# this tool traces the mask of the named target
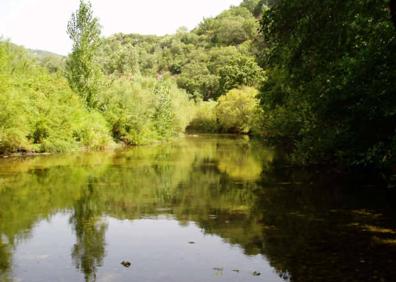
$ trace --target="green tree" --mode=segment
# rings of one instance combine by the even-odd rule
[[[260,84],[264,78],[264,72],[258,65],[255,61],[253,57],[241,55],[233,58],[230,62],[219,69],[220,80],[219,83],[219,96],[234,88],[242,86],[260,86]]]
[[[100,45],[100,38],[101,30],[97,17],[96,19],[93,15],[92,7],[89,1],[81,0],[79,8],[75,13],[73,13],[67,27],[67,32],[70,38],[73,42],[73,49],[67,60],[66,69],[66,75],[72,89],[80,95],[85,101],[87,106],[91,108],[95,107],[96,105],[97,94],[99,90],[101,72],[99,66],[95,60],[96,54]]]
[[[228,46],[229,45],[238,45],[244,42],[244,41],[253,39],[256,37],[259,25],[251,12],[246,7],[233,7],[230,9],[225,11],[215,18],[208,18],[203,21],[196,30],[196,33],[202,36],[214,45]]]
[[[269,137],[276,142],[287,143],[291,153],[291,160],[301,164],[330,162],[350,166],[365,166],[388,167],[396,162],[396,36],[395,29],[389,18],[388,2],[380,0],[359,1],[331,0],[322,1],[306,0],[278,0],[265,11],[262,21],[262,36],[267,45],[260,58],[268,70],[269,78],[262,91],[262,100],[266,116],[265,120]]]
[[[218,92],[218,85],[219,77],[211,73],[208,68],[206,63],[201,62],[193,62],[186,65],[182,68],[182,72],[177,81],[178,86],[186,90],[196,98],[202,98],[205,100],[216,97],[216,93]]]
[[[245,87],[240,89],[234,89],[230,91],[225,95],[220,97],[216,109],[217,118],[221,126],[224,130],[239,133],[249,133],[255,125],[259,116],[260,111],[259,102],[257,98],[258,92],[256,89],[249,87]]]

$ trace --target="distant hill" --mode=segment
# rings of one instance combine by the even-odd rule
[[[52,57],[64,58],[66,57],[55,53],[43,50],[35,49],[28,49],[29,52],[36,56],[40,58],[43,58],[51,56]]]
[[[39,64],[45,67],[51,72],[55,72],[62,71],[64,70],[66,57],[55,53],[43,50],[33,49],[28,49],[28,52],[34,56],[37,60]]]

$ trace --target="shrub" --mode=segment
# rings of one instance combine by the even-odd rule
[[[245,87],[238,89],[234,89],[230,91],[225,95],[220,97],[218,101],[218,105],[216,107],[216,113],[218,121],[222,129],[228,132],[241,133],[250,133],[258,122],[260,110],[259,105],[259,99],[257,98],[258,92],[256,89],[249,87]]]
[[[55,74],[49,74],[47,70],[36,65],[23,49],[6,42],[0,42],[0,83],[1,87],[0,100],[0,153],[20,151],[29,151],[40,152],[47,151],[54,152],[76,150],[82,147],[95,148],[101,148],[111,143],[111,139],[106,121],[100,114],[94,111],[88,111],[79,97],[71,91],[65,79]]]
[[[219,131],[219,126],[217,121],[216,112],[216,108],[217,102],[212,100],[208,101],[198,101],[195,106],[194,117],[188,127],[188,131],[196,132],[213,133]]]
[[[113,82],[109,88],[101,95],[101,109],[110,126],[114,139],[129,144],[143,144],[169,138],[183,132],[190,121],[192,116],[191,111],[192,103],[185,92],[181,90],[170,80],[164,80],[158,81],[154,78],[142,77],[137,77],[131,81],[124,79],[119,79]]]

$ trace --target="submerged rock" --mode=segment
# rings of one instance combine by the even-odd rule
[[[259,272],[255,271],[251,274],[254,276],[259,276],[262,274]]]
[[[127,268],[129,268],[131,266],[131,262],[127,261],[122,261],[121,264],[122,265]]]

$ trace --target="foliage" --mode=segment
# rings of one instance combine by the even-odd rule
[[[74,13],[72,15],[67,27],[67,32],[70,38],[73,42],[73,49],[67,60],[66,69],[66,75],[72,89],[84,99],[88,107],[93,108],[96,106],[97,93],[99,92],[100,82],[100,75],[101,75],[99,66],[95,61],[100,42],[100,26],[97,19],[93,15],[92,8],[90,2],[85,2],[85,0],[80,0],[80,5],[78,10]]]
[[[205,19],[197,28],[189,32],[184,28],[179,29],[175,35],[160,36],[119,33],[103,40],[98,53],[98,60],[104,73],[115,77],[158,76],[169,74],[175,77],[179,87],[184,89],[196,99],[215,100],[229,90],[243,85],[259,87],[263,80],[263,72],[256,62],[254,55],[257,44],[254,43],[259,25],[251,10],[256,5],[263,5],[255,1],[244,1],[245,7],[233,7],[214,18]]]
[[[170,81],[157,81],[156,79],[144,77],[138,77],[131,81],[124,79],[119,79],[115,81],[102,93],[100,103],[100,108],[110,125],[113,136],[117,141],[121,141],[127,144],[143,144],[172,137],[182,133],[190,121],[192,104],[185,92],[179,89]]]
[[[257,64],[254,59],[248,56],[237,56],[232,59],[228,64],[221,67],[219,71],[220,75],[220,86],[219,94],[223,94],[227,93],[230,89],[236,88],[240,86],[259,86],[264,79],[264,73],[261,69]]]
[[[196,102],[194,117],[188,127],[188,131],[195,132],[214,133],[219,131],[219,125],[217,120],[216,111],[217,102],[212,100],[204,101],[201,100]]]
[[[183,67],[180,75],[177,81],[178,86],[184,89],[193,95],[197,99],[202,98],[207,99],[216,97],[219,87],[219,77],[209,71],[207,64],[202,62],[193,62],[188,64]]]
[[[39,64],[44,67],[51,73],[63,73],[65,72],[65,68],[66,62],[65,57],[50,52],[39,50],[29,50],[36,58]]]
[[[257,98],[258,92],[255,88],[245,87],[240,89],[234,89],[230,91],[225,95],[220,97],[218,101],[218,105],[216,107],[216,114],[220,125],[224,130],[239,133],[249,133],[257,123],[260,113],[259,101]]]
[[[93,148],[103,148],[111,143],[111,139],[108,133],[107,124],[101,115],[94,111],[88,112],[80,98],[72,92],[63,78],[57,74],[50,74],[44,69],[36,64],[23,49],[6,42],[0,42],[0,130],[0,152],[27,151],[65,151],[74,150],[82,147]]]
[[[295,1],[277,0],[267,9],[262,20],[262,36],[267,45],[259,57],[268,70],[269,78],[262,92],[262,101],[265,114],[264,118],[267,137],[279,143],[287,144],[293,161],[300,164],[307,164],[321,162],[331,162],[351,166],[388,166],[395,163],[396,117],[396,56],[396,33],[389,16],[386,1],[377,0],[363,1],[315,1],[311,0]]]
[[[244,7],[233,7],[214,18],[205,19],[196,30],[198,35],[203,35],[206,40],[215,45],[238,45],[248,40],[252,40],[256,36],[258,29],[258,23],[249,10]]]
[[[134,75],[140,73],[139,60],[136,48],[128,44],[123,44],[117,40],[104,40],[98,52],[98,56],[100,59],[103,72],[108,75],[120,76],[125,75]]]
[[[62,75],[62,63],[55,60],[53,66],[48,62],[54,59],[64,60],[49,52],[31,50],[27,52],[23,49],[6,42],[0,42],[0,153],[21,152],[45,152],[81,150],[83,148],[103,148],[113,143],[111,139],[127,144],[142,144],[169,139],[184,132],[193,115],[194,105],[185,91],[178,88],[173,79],[166,75],[153,78],[148,71],[143,71],[146,76],[140,76],[140,66],[145,67],[145,62],[138,56],[143,50],[131,46],[137,42],[126,39],[131,45],[125,46],[118,41],[110,41],[100,46],[100,29],[98,21],[93,16],[90,2],[81,1],[79,10],[73,14],[68,26],[68,33],[73,42],[73,51],[66,61],[66,75],[69,87]],[[141,37],[144,45],[148,41],[156,43],[156,37]],[[97,62],[101,57],[106,58],[106,52],[113,54],[101,63]],[[185,31],[181,30],[178,36],[183,39]],[[147,65],[151,59],[144,57]],[[171,49],[179,52],[176,45]]]

